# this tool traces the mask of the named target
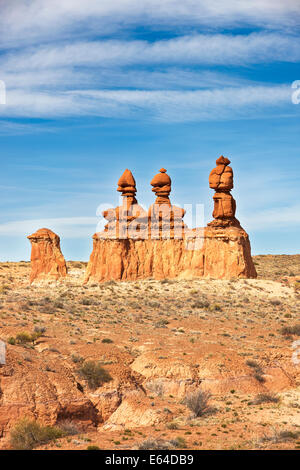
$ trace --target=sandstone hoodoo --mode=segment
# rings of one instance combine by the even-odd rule
[[[216,161],[216,166],[211,172],[209,176],[209,182],[210,188],[215,190],[214,199],[213,221],[209,223],[205,230],[206,259],[207,269],[213,278],[216,276],[220,278],[237,277],[256,278],[257,274],[251,256],[251,248],[248,234],[241,226],[239,221],[235,218],[236,210],[236,202],[230,192],[234,188],[233,175],[233,171],[229,164],[231,163],[229,159],[221,155]],[[216,270],[218,269],[224,274],[217,276]]]
[[[57,280],[66,276],[67,274],[67,267],[65,259],[61,251],[60,244],[60,237],[48,228],[42,228],[33,234],[27,237],[30,240],[32,248],[31,253],[31,270],[30,281],[31,283],[36,280]]]
[[[130,171],[126,170],[119,181],[118,191],[121,191],[124,198],[122,206],[103,212],[104,217],[109,221],[104,231],[93,235],[93,249],[87,269],[85,281],[101,282],[109,280],[132,280],[152,278],[157,279],[171,278],[188,279],[196,278],[213,279],[248,278],[256,278],[256,272],[251,256],[249,237],[235,217],[236,204],[230,192],[233,187],[233,172],[226,157],[221,156],[217,161],[217,166],[211,173],[209,179],[210,187],[216,190],[214,197],[215,206],[213,214],[214,220],[205,227],[190,229],[183,223],[184,209],[172,205],[169,197],[171,190],[171,179],[164,168],[152,179],[151,184],[157,197],[155,203],[149,207],[148,215],[135,199],[136,189],[135,181]]]
[[[133,238],[135,232],[138,232],[138,236],[140,237],[142,233],[147,229],[147,214],[141,206],[139,206],[136,197],[136,182],[130,170],[126,169],[118,181],[118,186],[117,191],[122,193],[122,205],[116,208],[109,209],[103,212],[103,216],[108,222],[104,230],[109,237],[112,238],[127,239],[128,237]]]
[[[171,189],[171,178],[166,174],[166,169],[162,168],[158,174],[152,179],[151,184],[153,187],[152,191],[155,192],[156,200],[154,204],[150,206],[148,214],[149,216],[149,235],[151,239],[160,238],[183,238],[184,230],[186,226],[182,220],[185,214],[185,210],[172,205],[169,196]]]
[[[236,208],[236,202],[230,192],[233,187],[233,169],[227,165],[231,164],[229,159],[222,156],[216,160],[217,166],[211,172],[209,176],[209,187],[215,190],[215,195],[213,196],[214,202],[214,207],[213,216],[215,220],[208,225],[212,226],[219,226],[223,227],[228,226],[240,226],[239,221],[235,218]]]

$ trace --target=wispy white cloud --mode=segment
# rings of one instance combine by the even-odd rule
[[[139,117],[142,112],[145,117],[176,122],[209,119],[222,119],[257,116],[259,109],[264,109],[270,107],[292,106],[290,98],[290,86],[247,86],[245,87],[223,88],[207,90],[181,91],[109,90],[80,90],[57,93],[49,93],[13,90],[7,94],[7,106],[0,108],[0,113],[4,116],[50,117],[80,116],[84,115],[108,117],[129,117],[134,118]]]
[[[85,36],[90,34],[105,35],[117,30],[136,25],[171,27],[169,25],[180,27],[194,25],[200,25],[211,30],[220,27],[234,27],[242,24],[260,26],[268,28],[296,28],[299,24],[300,8],[298,0],[287,0],[283,2],[271,0],[226,0],[184,0],[148,0],[144,2],[137,0],[84,0],[50,0],[29,0],[25,1],[15,0],[1,0],[0,34],[1,44],[14,46],[22,42],[32,43],[50,39],[68,38],[75,34]]]
[[[152,42],[147,41],[127,40],[80,41],[69,43],[62,43],[55,46],[50,44],[9,53],[3,57],[0,63],[4,71],[40,70],[53,68],[78,67],[95,67],[152,64],[214,64],[238,65],[276,61],[300,61],[299,36],[262,32],[245,35],[219,34],[197,34]]]

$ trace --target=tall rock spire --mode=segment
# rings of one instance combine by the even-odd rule
[[[117,191],[122,193],[122,197],[127,197],[129,202],[132,204],[138,203],[135,197],[136,193],[136,183],[134,178],[130,170],[126,169],[120,178],[118,182],[118,186]]]
[[[171,191],[171,178],[167,175],[166,171],[168,170],[161,168],[159,174],[155,175],[150,184],[153,186],[152,191],[156,193],[157,198],[155,202],[155,204],[166,204],[171,205],[169,198],[169,195]]]
[[[182,219],[185,214],[185,210],[171,204],[169,197],[171,190],[171,179],[167,173],[165,168],[161,168],[159,173],[155,175],[150,184],[153,186],[152,191],[155,192],[156,200],[154,204],[150,206],[148,214],[149,218],[149,234],[150,238],[182,238],[185,225]]]
[[[219,226],[223,227],[228,226],[240,226],[239,221],[235,218],[236,208],[236,202],[230,192],[233,187],[233,170],[229,165],[231,160],[221,155],[216,161],[217,166],[212,170],[209,176],[209,182],[210,188],[215,190],[215,193],[213,197],[214,201],[214,207],[213,216],[215,220],[209,223],[210,226]]]
[[[130,238],[139,237],[143,238],[142,233],[147,227],[147,214],[142,207],[138,205],[136,197],[136,182],[130,170],[126,169],[119,179],[117,191],[122,193],[123,200],[121,205],[115,208],[109,209],[103,212],[104,219],[108,220],[108,224],[105,226],[105,230],[111,238]]]

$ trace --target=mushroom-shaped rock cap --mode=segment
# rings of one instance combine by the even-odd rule
[[[59,236],[56,234],[51,230],[47,228],[43,228],[36,231],[36,232],[31,235],[30,235],[27,237],[29,240],[34,239],[59,239]]]
[[[123,187],[133,186],[134,188],[136,185],[136,183],[134,178],[130,170],[128,169],[126,169],[120,178],[118,182],[118,186]]]
[[[219,165],[224,165],[226,166],[230,164],[231,163],[230,160],[222,155],[216,160],[216,164]]]
[[[171,178],[167,174],[166,172],[167,170],[163,168],[161,168],[160,171],[161,172],[156,175],[155,175],[150,184],[155,187],[170,186],[171,184]]]
[[[126,169],[120,178],[118,182],[118,186],[117,191],[124,193],[121,195],[126,196],[134,195],[136,192],[136,183],[134,178],[130,170]]]

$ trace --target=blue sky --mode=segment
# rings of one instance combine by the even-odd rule
[[[147,207],[154,201],[150,181],[162,166],[167,168],[173,183],[171,198],[175,204],[205,204],[205,223],[211,219],[213,193],[208,187],[208,174],[221,154],[230,157],[235,174],[235,187],[233,194],[237,201],[237,216],[249,234],[254,254],[299,253],[300,203],[299,176],[300,136],[300,88],[291,88],[292,83],[300,79],[300,4],[298,0],[276,1],[165,0],[117,0],[113,1],[45,0],[0,0],[0,78],[6,85],[6,104],[0,103],[1,170],[0,179],[0,260],[30,259],[30,245],[26,236],[44,225],[61,235],[63,251],[67,259],[88,259],[92,246],[91,238],[101,217],[96,215],[98,205],[106,203],[112,207],[118,205],[117,180],[126,167],[131,169],[137,182],[139,202]]]

